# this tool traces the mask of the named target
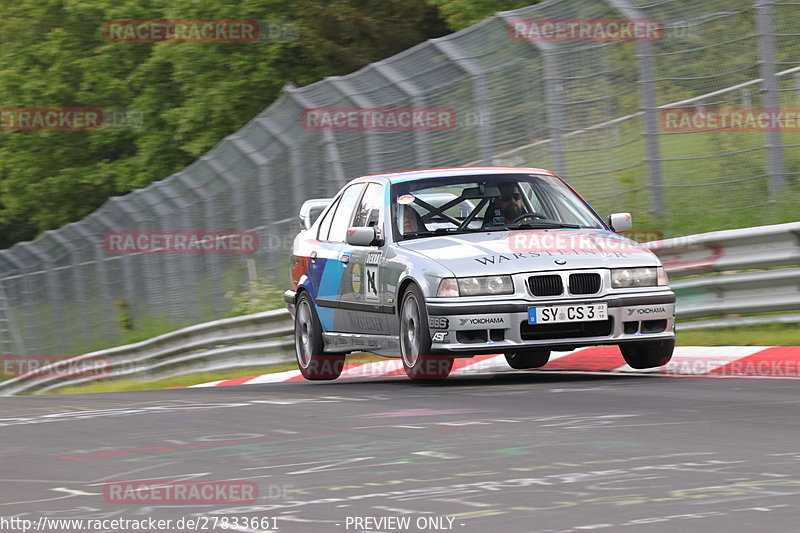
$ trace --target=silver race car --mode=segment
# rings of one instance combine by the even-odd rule
[[[532,168],[475,167],[408,171],[362,177],[349,182],[332,200],[308,200],[300,212],[304,229],[294,240],[290,289],[284,297],[294,319],[297,361],[306,379],[335,379],[341,373],[346,353],[364,351],[401,359],[406,372],[412,379],[443,379],[450,373],[454,358],[502,352],[513,369],[537,368],[547,364],[551,350],[568,350],[591,345],[618,344],[627,364],[637,369],[661,366],[670,360],[674,346],[674,297],[659,259],[644,247],[615,233],[631,229],[631,216],[626,213],[610,214],[607,224],[567,183],[550,171]]]

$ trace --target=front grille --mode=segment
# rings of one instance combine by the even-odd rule
[[[561,277],[557,275],[542,275],[540,276],[533,276],[529,278],[529,287],[533,296],[555,296],[563,294],[563,285]]]
[[[596,273],[579,273],[569,275],[569,292],[574,295],[594,294],[599,292],[601,283],[600,275]]]
[[[520,330],[522,340],[572,339],[586,337],[606,336],[610,335],[613,330],[613,319],[610,318],[604,321],[578,322],[533,325],[521,321]]]

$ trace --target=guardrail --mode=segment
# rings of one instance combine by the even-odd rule
[[[794,311],[800,310],[800,268],[776,268],[783,267],[800,266],[800,222],[706,233],[645,243],[662,261],[671,279],[670,284],[677,294],[676,316],[680,319],[692,319],[737,314]],[[773,314],[761,317],[732,317],[683,323],[678,325],[679,329],[696,329],[704,327],[720,327],[775,322],[800,322],[800,315]]]
[[[800,265],[800,222],[712,232],[643,243],[660,257],[671,277],[704,274],[735,270],[745,270]]]
[[[735,314],[792,311],[800,311],[800,268],[774,268],[800,265],[800,223],[784,224],[715,232],[646,243],[661,259],[671,278],[692,276],[670,282],[678,297],[676,313],[679,320]],[[294,359],[293,324],[287,310],[274,310],[192,326],[138,343],[95,352],[68,359],[75,365],[95,365],[108,367],[102,378],[135,377],[146,382],[189,373],[290,362]],[[11,395],[24,392],[38,394],[99,379],[96,375],[60,376],[54,364],[0,383],[0,395]],[[678,324],[679,329],[691,329],[771,322],[800,322],[800,314],[772,314],[764,316],[719,318]],[[729,272],[733,270],[749,270],[745,272]]]
[[[294,357],[293,325],[287,310],[274,310],[210,322],[192,326],[137,343],[94,352],[42,367],[34,371],[0,382],[0,395],[12,395],[22,393],[42,393],[99,379],[133,377],[145,381],[152,381],[189,373],[273,364],[291,361]],[[103,370],[99,377],[93,372],[80,372],[85,368]],[[78,371],[73,375],[62,370],[70,365]]]

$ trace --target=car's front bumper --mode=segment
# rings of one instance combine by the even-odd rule
[[[292,290],[286,290],[284,293],[284,301],[291,316],[293,320],[295,316],[295,301],[296,291]]]
[[[463,302],[452,299],[430,298],[427,303],[430,330],[433,340],[432,353],[449,353],[455,355],[507,352],[529,348],[570,349],[582,346],[606,344],[617,344],[674,338],[675,295],[672,291],[661,291],[607,295],[600,297],[527,301]],[[606,303],[608,319],[604,321],[533,325],[528,324],[528,307],[564,306],[563,305]]]

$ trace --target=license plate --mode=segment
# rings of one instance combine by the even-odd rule
[[[562,323],[573,322],[602,321],[607,319],[607,304],[603,303],[596,304],[583,304],[559,306],[533,307],[529,307],[528,311],[529,315],[528,320],[529,324]]]

